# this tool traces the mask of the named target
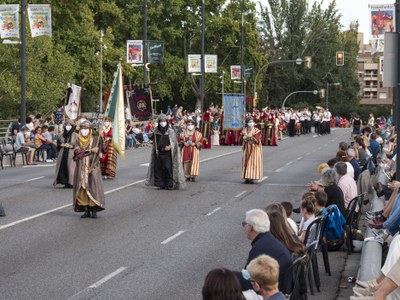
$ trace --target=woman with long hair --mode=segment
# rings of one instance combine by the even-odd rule
[[[223,268],[219,268],[210,271],[207,275],[202,289],[202,299],[205,300],[245,300],[245,299],[242,293],[242,289],[239,281],[236,275],[231,271],[227,269]]]

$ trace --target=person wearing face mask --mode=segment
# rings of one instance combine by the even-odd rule
[[[188,119],[186,122],[186,129],[180,134],[179,141],[179,145],[181,149],[181,154],[183,166],[183,171],[187,181],[195,181],[195,177],[197,177],[199,173],[199,152],[202,146],[202,134],[195,130],[195,121],[192,119]]]
[[[113,131],[111,123],[111,118],[107,117],[104,122],[103,129],[102,140],[103,146],[103,150],[105,154],[101,159],[101,172],[104,179],[111,179],[115,177],[116,171],[117,161],[117,157],[116,152],[112,144],[112,139]]]
[[[98,139],[102,138],[98,134],[94,134],[89,121],[85,121],[80,124],[79,136],[75,148],[73,159],[76,161],[76,167],[74,175],[73,190],[73,207],[75,212],[85,212],[80,218],[97,218],[97,211],[102,211],[105,207],[105,201],[103,183],[100,168],[100,155],[102,155],[102,144]]]
[[[65,188],[72,188],[76,163],[73,159],[74,149],[77,143],[78,135],[75,131],[74,123],[70,120],[66,120],[63,127],[62,134],[58,135],[57,139],[58,157],[56,166],[55,179],[53,183],[54,187],[58,184],[63,184]]]
[[[181,165],[180,151],[178,146],[177,135],[167,122],[167,118],[165,114],[161,114],[158,120],[158,124],[153,133],[149,134],[149,138],[153,140],[153,145],[147,177],[146,185],[151,186],[155,186],[161,189],[166,189],[170,190],[175,189],[182,189],[186,187],[185,179],[183,175],[183,171]]]
[[[243,140],[243,144],[242,169],[241,177],[244,179],[246,184],[252,183],[256,180],[262,179],[263,173],[262,149],[261,138],[261,131],[254,127],[254,121],[253,117],[249,117],[247,123],[247,127],[242,130],[241,135]]]

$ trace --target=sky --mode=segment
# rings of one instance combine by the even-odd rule
[[[369,43],[369,36],[368,32],[369,28],[368,24],[369,22],[369,11],[368,4],[390,4],[395,2],[395,0],[387,0],[389,1],[381,0],[336,0],[336,6],[341,15],[342,15],[341,22],[344,27],[343,30],[347,29],[351,21],[358,20],[359,22],[359,32],[364,32],[364,43],[367,44]],[[323,8],[326,8],[332,1],[328,0],[323,0]],[[321,2],[321,0],[308,0],[310,7],[315,1]],[[260,0],[261,4],[266,6],[267,0]]]

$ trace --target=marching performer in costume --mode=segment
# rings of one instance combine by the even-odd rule
[[[183,166],[183,171],[187,181],[195,181],[195,177],[197,177],[199,173],[199,153],[201,149],[202,145],[202,134],[195,130],[195,122],[191,119],[186,120],[186,128],[181,134],[179,138],[179,145],[181,148],[181,155]]]
[[[115,150],[112,144],[112,139],[113,131],[111,123],[111,118],[107,117],[104,122],[102,138],[103,138],[103,150],[105,154],[101,159],[101,172],[104,179],[109,179],[114,178],[116,173],[117,159],[117,155]]]
[[[202,148],[205,149],[211,149],[211,137],[212,131],[213,115],[212,111],[210,109],[206,111],[205,110],[203,117],[201,128],[202,135],[203,137]]]
[[[242,162],[242,173],[241,175],[242,179],[245,179],[245,183],[254,183],[254,180],[258,180],[262,179],[263,173],[262,152],[261,135],[261,131],[254,127],[254,120],[251,116],[248,120],[246,128],[242,130],[243,145],[242,147],[243,151]]]
[[[183,173],[176,132],[168,125],[166,114],[161,114],[158,121],[158,126],[154,129],[154,133],[148,137],[153,140],[153,145],[147,177],[146,185],[151,186],[155,186],[161,189],[166,189],[170,190],[175,189],[184,189],[186,186],[185,179]]]
[[[74,151],[78,139],[78,135],[75,131],[75,127],[73,125],[73,121],[69,120],[66,120],[63,129],[63,133],[57,137],[58,157],[56,167],[55,179],[53,183],[54,187],[58,184],[63,184],[65,188],[73,188],[73,183],[76,164],[73,159]]]
[[[102,138],[98,135],[93,133],[93,130],[89,121],[83,121],[80,125],[78,140],[74,154],[74,159],[76,162],[76,167],[74,176],[73,191],[73,203],[74,211],[79,212],[85,211],[81,218],[97,218],[97,211],[102,211],[105,207],[105,201],[103,183],[100,168],[100,162],[101,148],[102,144],[98,139]]]
[[[268,115],[267,132],[267,144],[270,146],[277,146],[277,144],[276,139],[277,139],[276,135],[275,126],[275,111],[272,109],[270,109],[270,111]]]

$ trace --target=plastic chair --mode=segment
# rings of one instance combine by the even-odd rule
[[[353,252],[353,234],[352,236],[353,229],[358,229],[358,224],[359,218],[361,214],[361,207],[363,203],[363,202],[367,196],[367,192],[360,194],[351,200],[346,210],[346,223],[345,227],[346,233],[346,241],[347,253],[350,254]]]
[[[8,157],[10,161],[10,165],[11,167],[16,166],[15,163],[15,155],[13,150],[6,150],[6,145],[7,145],[5,140],[3,140],[0,146],[0,152],[2,156],[2,160],[3,162],[3,157]]]
[[[289,268],[287,272],[291,272],[294,284],[293,285],[292,291],[288,299],[293,300],[307,300],[307,293],[302,293],[301,288],[301,279],[300,281],[301,276],[302,276],[306,275],[307,271],[307,266],[308,256],[307,254],[294,260],[292,264]]]

